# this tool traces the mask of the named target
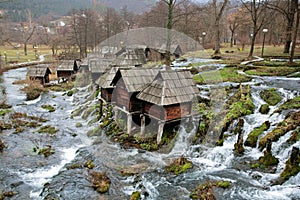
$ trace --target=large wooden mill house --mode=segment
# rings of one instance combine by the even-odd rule
[[[164,128],[165,124],[170,122],[179,121],[185,118],[189,118],[193,116],[192,107],[193,103],[197,98],[198,90],[193,80],[192,75],[189,71],[160,71],[153,81],[147,86],[137,95],[137,99],[143,100],[143,113],[141,121],[141,133],[143,134],[145,127],[145,116],[157,121],[158,126],[157,143],[160,143]]]
[[[142,111],[142,101],[136,98],[137,94],[148,84],[151,83],[160,70],[158,69],[132,68],[134,69],[119,69],[116,74],[112,81],[112,85],[116,87],[115,88],[112,97],[112,101],[115,106],[115,118],[118,119],[118,112],[121,111],[127,115],[127,133],[130,134],[131,132],[133,116],[135,115],[139,116]]]

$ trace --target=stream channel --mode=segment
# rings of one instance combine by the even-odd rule
[[[21,68],[8,71],[0,76],[2,80],[0,87],[6,89],[6,95],[0,98],[5,98],[7,104],[12,105],[14,111],[48,119],[45,123],[54,126],[59,130],[54,137],[46,134],[37,133],[37,128],[29,128],[18,134],[14,134],[12,130],[3,130],[0,136],[7,146],[0,155],[0,191],[13,191],[17,194],[7,199],[123,199],[129,199],[133,191],[141,191],[142,199],[189,199],[190,192],[200,184],[210,180],[227,180],[232,182],[231,188],[224,190],[218,188],[215,192],[216,199],[262,199],[279,200],[300,199],[300,174],[293,177],[283,184],[272,186],[271,181],[277,178],[283,169],[291,151],[292,146],[286,147],[282,144],[290,137],[290,132],[272,144],[272,152],[279,160],[279,164],[275,173],[266,173],[245,169],[240,165],[245,158],[257,159],[264,154],[256,148],[247,147],[244,156],[236,157],[233,152],[233,148],[238,136],[233,134],[225,139],[223,147],[210,147],[204,144],[196,145],[191,145],[190,141],[193,136],[193,132],[188,133],[182,128],[171,152],[167,154],[143,151],[133,148],[124,148],[117,143],[112,142],[103,134],[88,138],[86,132],[94,127],[88,125],[89,118],[84,120],[80,117],[71,118],[71,113],[87,99],[89,93],[88,88],[78,88],[74,96],[69,97],[62,92],[50,92],[42,94],[36,101],[25,101],[25,94],[19,89],[24,86],[12,84],[15,80],[25,79],[27,68]],[[300,79],[295,78],[267,77],[255,77],[252,81],[244,84],[250,84],[253,100],[256,107],[254,114],[244,117],[244,142],[250,132],[256,127],[260,126],[264,121],[269,120],[272,128],[285,118],[284,114],[270,114],[283,102],[300,94]],[[108,193],[100,194],[92,188],[88,178],[88,170],[83,168],[67,170],[65,166],[76,163],[83,163],[88,160],[93,160],[96,171],[106,172],[111,181],[111,186]],[[262,115],[258,110],[263,101],[259,96],[259,92],[270,87],[278,88],[284,99],[276,107],[272,106],[269,114]],[[177,158],[182,155],[193,162],[193,168],[184,173],[177,176],[165,171],[165,166],[169,164],[172,159]],[[45,146],[50,145],[56,151],[48,157],[35,153],[32,148],[37,145]],[[128,176],[122,176],[118,170],[128,167],[136,167],[142,169],[139,174]],[[49,112],[40,107],[44,104],[49,104],[55,106],[56,112]],[[83,127],[76,127],[78,123],[82,123]],[[96,103],[92,99],[88,104]],[[300,146],[299,140],[294,146]]]

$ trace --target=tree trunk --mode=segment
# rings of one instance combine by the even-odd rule
[[[27,56],[27,42],[25,40],[24,45],[24,55]]]
[[[220,35],[219,24],[219,20],[217,20],[215,26],[215,47],[214,54],[217,55],[215,54],[219,54],[221,53],[220,50]]]
[[[296,44],[297,42],[297,36],[299,25],[300,12],[298,6],[298,2],[297,0],[295,7],[297,8],[296,11],[297,15],[296,16],[296,25],[294,29],[294,35],[292,45],[290,57],[290,61],[288,62],[293,63],[294,56]]]
[[[284,52],[282,53],[289,53],[291,46],[292,38],[293,26],[294,22],[294,18],[296,11],[296,9],[298,5],[298,0],[292,0],[291,3],[289,10],[288,16],[287,19],[286,36],[285,46],[284,47]]]
[[[233,47],[234,39],[235,39],[234,36],[234,31],[231,31],[231,36],[230,43],[230,47]]]
[[[167,2],[168,6],[168,14],[167,33],[166,50],[165,60],[166,64],[166,69],[168,70],[170,69],[171,61],[171,55],[170,51],[171,47],[171,31],[173,23],[173,8],[174,0],[169,0],[169,2]]]

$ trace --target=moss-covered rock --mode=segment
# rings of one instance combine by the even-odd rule
[[[75,126],[78,128],[84,126],[82,124],[78,122],[78,124],[77,122]]]
[[[0,139],[0,152],[4,151],[3,150],[6,146],[4,142]]]
[[[259,108],[259,112],[262,114],[267,114],[270,110],[270,108],[268,104],[264,104],[260,106],[262,107]]]
[[[230,187],[231,186],[231,182],[227,181],[210,181],[203,184],[201,184],[195,189],[190,193],[190,198],[194,200],[199,200],[197,199],[204,200],[216,200],[216,197],[214,196],[213,189],[217,187],[217,188],[221,188],[226,189]]]
[[[4,116],[11,112],[11,109],[0,109],[0,117]]]
[[[274,106],[278,104],[283,98],[277,91],[275,88],[271,88],[269,89],[268,89],[261,91],[260,96],[262,99],[270,105]]]
[[[168,172],[172,172],[177,175],[185,172],[189,169],[193,167],[193,165],[191,161],[189,161],[185,158],[184,157],[180,157],[180,158],[174,160],[166,169]]]
[[[54,106],[46,104],[45,104],[41,106],[42,108],[49,111],[50,112],[54,112],[55,110]]]
[[[101,193],[105,193],[109,190],[110,186],[110,180],[105,173],[93,171],[90,171],[89,176],[90,174],[90,180],[92,184],[92,186],[97,192]]]
[[[89,169],[93,169],[95,167],[95,163],[94,165],[93,160],[87,160],[89,161],[85,162],[83,166]]]
[[[42,126],[38,131],[38,133],[46,133],[50,135],[55,135],[58,130],[54,127],[50,125],[45,125],[47,126]]]
[[[141,200],[141,195],[139,191],[134,191],[136,192],[133,192],[130,198],[130,200]]]
[[[66,94],[68,95],[66,96],[71,96],[75,93],[74,92],[73,90],[69,90]]]
[[[267,121],[263,123],[260,127],[256,128],[252,131],[249,134],[245,142],[245,146],[256,147],[257,142],[258,138],[262,133],[270,128],[270,123],[271,122]]]
[[[0,200],[4,200],[6,196],[7,197],[14,197],[12,196],[16,195],[16,193],[12,191],[2,191],[0,194]]]
[[[300,111],[298,111],[287,116],[287,117],[283,122],[279,123],[275,129],[260,139],[259,144],[259,148],[262,149],[266,146],[266,143],[269,138],[272,142],[273,142],[278,140],[280,137],[284,135],[288,132],[292,130],[295,130],[300,124]]]
[[[298,109],[300,109],[300,96],[298,96],[292,99],[287,100],[286,102],[279,106],[279,108],[274,112],[281,112],[283,110]]]
[[[55,153],[55,149],[54,151],[51,146],[46,146],[41,148],[37,146],[33,148],[34,153],[35,152],[39,155],[41,154],[45,156],[45,157],[49,157],[51,155]]]
[[[287,160],[285,168],[280,175],[281,179],[284,181],[288,180],[291,176],[293,176],[297,175],[300,171],[300,157],[299,148],[293,147],[290,158]]]
[[[300,140],[300,129],[295,130],[293,133],[292,133],[290,137],[287,141],[287,143],[294,143]]]

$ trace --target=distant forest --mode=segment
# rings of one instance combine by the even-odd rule
[[[117,11],[126,6],[128,10],[137,13],[141,13],[146,10],[150,9],[151,5],[155,4],[156,0],[94,0],[13,0],[0,3],[0,10],[6,10],[6,15],[11,21],[16,22],[20,22],[25,21],[28,19],[26,10],[30,10],[32,17],[36,19],[43,15],[50,15],[54,17],[59,17],[67,14],[73,9],[82,9],[93,8],[99,11],[99,12],[104,11],[108,7],[115,8]]]

